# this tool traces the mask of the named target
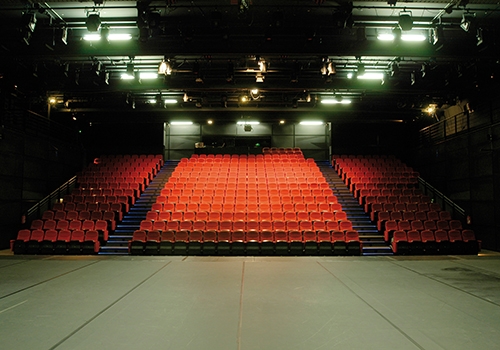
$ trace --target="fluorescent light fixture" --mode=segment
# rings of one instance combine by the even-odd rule
[[[174,125],[191,125],[194,123],[191,121],[173,121],[169,124]]]
[[[257,121],[256,121],[238,121],[237,124],[240,125],[257,125],[261,123]]]
[[[101,39],[101,35],[99,34],[86,34],[83,36],[83,40],[88,41],[99,41]]]
[[[128,33],[112,33],[108,35],[108,40],[113,41],[127,41],[132,39],[132,35]]]
[[[140,72],[139,74],[139,78],[142,80],[148,80],[157,79],[158,77],[158,76],[157,72]]]
[[[357,79],[368,80],[380,80],[384,78],[384,73],[380,72],[367,72],[362,75],[358,75],[357,78]]]
[[[364,74],[355,76],[357,79],[366,80],[382,80],[384,77],[384,73],[382,72],[375,72],[371,71],[373,72],[365,72]],[[354,77],[353,73],[348,73],[347,76],[348,79],[352,79]]]
[[[351,100],[347,99],[340,99],[342,100],[334,99],[324,99],[320,101],[322,102],[320,103],[325,104],[351,104],[352,102]]]
[[[381,41],[393,41],[395,37],[393,34],[387,33],[381,33],[383,34],[378,34],[377,39]]]
[[[133,80],[134,78],[134,76],[130,74],[126,73],[122,73],[121,75],[121,79],[124,80]]]
[[[107,38],[110,41],[127,41],[132,39],[132,35],[127,33],[114,33],[108,35]],[[97,33],[93,33],[91,34],[86,34],[83,36],[83,40],[88,41],[100,41],[101,39],[101,34]]]
[[[414,42],[419,42],[426,41],[426,36],[422,34],[402,34],[401,38],[403,41]]]
[[[322,125],[325,123],[321,121],[302,121],[298,124],[303,125]]]
[[[177,102],[177,100],[173,99],[165,99],[164,102],[166,104],[176,104]]]
[[[411,42],[421,42],[426,40],[426,36],[422,34],[403,34],[401,35],[401,39],[402,41]],[[382,33],[377,35],[377,39],[381,41],[392,41],[395,39],[395,35],[390,33]]]

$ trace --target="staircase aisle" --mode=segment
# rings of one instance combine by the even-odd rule
[[[384,242],[383,234],[379,233],[375,224],[371,221],[369,216],[359,204],[347,187],[328,161],[319,162],[318,160],[317,164],[334,193],[337,197],[339,202],[346,213],[348,218],[353,223],[353,228],[358,232],[363,245],[362,255],[393,255],[391,248]]]
[[[148,212],[158,196],[179,162],[175,161],[166,161],[156,176],[130,209],[128,213],[124,214],[123,220],[117,224],[115,232],[110,234],[106,245],[101,247],[99,254],[104,255],[119,255],[128,254],[128,244],[132,237],[133,232],[139,229],[141,221],[145,219]]]

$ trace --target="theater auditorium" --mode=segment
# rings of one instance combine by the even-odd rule
[[[251,0],[92,0],[11,0],[0,3],[0,336],[1,349],[496,349],[500,340],[500,172],[499,31],[500,7],[490,0],[409,1]]]

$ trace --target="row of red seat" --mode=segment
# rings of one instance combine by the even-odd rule
[[[282,204],[280,203],[235,203],[237,204],[229,203],[191,203],[187,204],[179,202],[178,203],[166,202],[158,202],[153,204],[156,211],[181,212],[221,212],[248,213],[257,212],[255,213],[279,212],[283,213],[288,211],[303,212],[333,212],[341,210],[343,209],[339,203],[296,203],[297,204],[287,203]],[[156,203],[160,206],[155,206]]]
[[[297,211],[293,210],[284,212],[280,210],[274,211],[252,212],[214,211],[210,212],[204,211],[158,211],[153,209],[146,214],[146,220],[155,221],[185,220],[194,221],[205,221],[214,220],[221,221],[225,220],[236,221],[273,221],[278,220],[321,221],[336,221],[347,220],[347,214],[341,210],[340,204],[338,210],[332,211]]]
[[[205,196],[216,196],[237,197],[241,196],[246,197],[259,197],[266,198],[264,197],[304,196],[334,196],[332,188],[320,188],[310,189],[312,188],[302,189],[297,188],[291,189],[275,189],[259,188],[249,189],[237,187],[236,189],[226,188],[219,188],[217,186],[214,188],[195,189],[185,188],[163,188],[160,193],[161,195],[168,196],[190,196],[188,197],[196,196],[200,197]]]
[[[24,229],[19,231],[17,239],[11,241],[11,250],[16,254],[42,254],[46,255],[59,254],[97,254],[100,248],[99,233],[97,230],[53,230],[55,229],[46,230],[36,229],[32,230]]]
[[[120,196],[124,195],[130,197],[132,201],[139,197],[139,194],[145,189],[140,187],[135,188],[137,189],[129,188],[124,188],[110,189],[112,188],[104,189],[87,189],[77,188],[72,191],[72,196],[92,196],[95,198],[95,202],[103,202],[103,200],[95,197],[100,196]],[[79,204],[82,200],[74,197],[70,200]],[[84,203],[86,200],[84,198]],[[89,202],[92,203],[92,201]]]
[[[188,203],[193,204],[206,203],[215,204],[213,203],[226,204],[241,205],[253,203],[284,204],[289,203],[293,203],[297,204],[302,203],[306,204],[333,203],[337,203],[339,199],[334,195],[327,196],[323,195],[314,196],[310,195],[302,196],[304,195],[296,195],[292,196],[288,195],[280,197],[278,196],[272,196],[271,198],[267,196],[260,196],[230,195],[198,196],[180,195],[182,196],[171,195],[167,196],[163,195],[158,195],[156,202],[159,203],[182,203],[180,204]]]
[[[452,218],[450,213],[446,211],[415,211],[417,212],[409,211],[392,211],[386,211],[376,212],[376,220],[372,220],[377,222],[377,226],[381,232],[385,227],[385,222],[391,220],[398,221],[403,220],[412,221],[417,220],[422,221],[431,220],[435,221],[442,220],[450,221]]]
[[[398,221],[394,220],[390,220],[385,222],[385,223],[382,227],[384,234],[385,241],[388,242],[391,240],[394,231],[398,230],[407,231],[414,230],[419,231],[428,230],[432,231],[441,230],[450,230],[455,229],[462,230],[462,223],[458,220],[411,220],[400,220]]]
[[[47,210],[43,215],[41,220],[36,219],[32,221],[31,228],[35,227],[35,225],[41,225],[38,223],[42,222],[43,226],[50,225],[52,221],[57,222],[57,225],[62,226],[66,224],[59,222],[64,221],[69,222],[77,220],[81,221],[90,220],[96,223],[101,220],[107,222],[108,231],[114,231],[116,224],[116,216],[114,211],[101,211],[97,210],[93,211],[86,210],[78,211],[65,211],[63,210],[55,211]],[[62,227],[58,229],[63,229],[66,227]]]
[[[315,221],[305,220],[284,220],[262,221],[237,221],[216,219],[202,220],[178,220],[172,219],[167,221],[158,220],[154,221],[150,220],[143,220],[140,224],[140,229],[145,231],[156,230],[162,231],[166,230],[183,231],[202,230],[200,231],[211,230],[248,231],[256,230],[282,231],[328,231],[337,230],[344,231],[353,230],[352,222],[346,219],[340,220]]]
[[[95,230],[99,232],[100,242],[107,241],[111,225],[108,221],[104,220],[93,220],[89,219],[81,220],[77,219],[69,220],[37,220],[32,221],[30,228],[32,230],[71,230],[69,231],[80,230],[86,231],[91,230]]]
[[[163,221],[176,220],[187,220],[194,221],[199,220],[206,221],[211,220],[258,221],[293,220],[328,221],[332,221],[347,220],[347,214],[343,212],[341,204],[335,204],[336,207],[330,210],[320,211],[314,211],[296,210],[292,207],[289,211],[278,210],[272,211],[223,211],[204,211],[188,210],[192,204],[187,204],[187,210],[174,211],[170,208],[156,207],[153,205],[152,209],[146,215],[146,219],[153,221],[159,220]],[[183,202],[181,205],[185,205]]]
[[[391,246],[395,254],[477,254],[480,250],[480,243],[476,240],[474,231],[465,229],[467,230],[438,230],[434,231],[428,230],[419,231],[413,230],[406,231],[400,230],[395,231],[391,242]]]
[[[288,255],[360,255],[362,244],[356,231],[321,231],[317,232],[309,231],[302,232],[296,231],[239,231],[232,232],[227,230],[187,231],[176,232],[172,231],[150,231],[136,230],[129,247],[131,254],[162,255]]]

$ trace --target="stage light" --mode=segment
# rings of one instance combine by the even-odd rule
[[[445,38],[444,34],[444,30],[442,26],[437,26],[433,28],[432,27],[430,34],[430,40],[433,45],[438,46],[442,46],[444,43]]]
[[[171,65],[169,60],[167,60],[163,59],[159,65],[158,70],[158,74],[171,75],[172,71]]]
[[[86,20],[86,24],[87,30],[91,32],[95,32],[99,30],[101,25],[101,20],[99,14],[95,13],[91,14],[89,14]]]
[[[26,29],[33,33],[35,29],[36,23],[37,21],[35,13],[26,13],[22,15],[22,22]]]
[[[390,65],[390,75],[392,76],[396,76],[399,72],[400,71],[399,66],[397,62],[392,62]]]
[[[413,27],[413,22],[412,17],[410,12],[401,12],[399,18],[399,22],[398,22],[401,29],[401,30],[406,31],[408,31],[412,29]]]
[[[68,29],[67,27],[63,27],[62,29],[61,27],[60,38],[61,42],[66,45],[67,45]]]
[[[475,14],[473,13],[464,13],[461,20],[460,27],[466,32],[468,32],[472,30],[475,23]]]
[[[259,68],[262,73],[266,73],[267,71],[267,65],[265,61],[261,60],[259,60],[258,63]]]
[[[303,125],[313,126],[316,125],[322,125],[325,123],[321,121],[302,121],[298,124]]]

